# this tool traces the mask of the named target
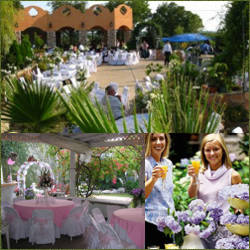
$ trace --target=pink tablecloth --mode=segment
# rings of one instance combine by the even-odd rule
[[[53,211],[54,215],[54,223],[59,227],[63,226],[62,225],[63,220],[66,219],[69,214],[71,210],[74,206],[74,202],[66,200],[63,200],[55,199],[55,203],[49,204],[38,204],[37,205],[36,200],[26,200],[18,201],[13,204],[14,208],[18,211],[19,214],[22,219],[27,220],[31,218],[32,216],[32,211],[36,209],[48,209]]]
[[[127,232],[128,236],[135,244],[138,248],[144,249],[145,241],[145,215],[144,208],[128,208],[124,209],[120,209],[115,211],[112,215],[111,220],[110,222],[113,227],[116,223]]]

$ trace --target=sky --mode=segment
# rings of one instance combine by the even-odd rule
[[[177,5],[186,7],[185,8],[185,10],[190,11],[195,14],[199,15],[203,22],[204,27],[203,31],[217,31],[218,28],[220,23],[224,16],[226,12],[226,5],[230,2],[226,1],[174,1]],[[21,1],[24,7],[30,6],[33,5],[40,7],[46,10],[50,11],[50,7],[48,6],[47,5],[48,1]],[[149,1],[149,4],[152,12],[154,13],[159,5],[160,5],[165,2],[163,1]],[[106,2],[104,1],[88,1],[87,8],[95,4],[101,4]]]

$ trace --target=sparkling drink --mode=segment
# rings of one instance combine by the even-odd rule
[[[161,167],[163,171],[162,180],[162,188],[165,189],[165,181],[168,169],[168,166],[164,166],[166,165],[162,166]]]

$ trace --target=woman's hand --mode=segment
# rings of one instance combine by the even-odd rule
[[[187,172],[189,176],[190,176],[195,179],[197,176],[195,172],[195,171],[194,167],[190,164],[189,166],[188,164],[188,172]]]
[[[157,181],[159,177],[160,179],[164,173],[163,169],[159,166],[157,166],[153,168],[152,175],[152,179],[155,181]]]

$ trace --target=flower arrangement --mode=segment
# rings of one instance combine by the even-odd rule
[[[249,237],[242,237],[235,235],[229,237],[228,238],[224,238],[220,239],[216,242],[215,249],[249,249]]]
[[[38,187],[47,188],[51,188],[54,183],[53,179],[51,178],[49,170],[45,168],[42,172],[40,177],[40,181],[39,182]]]
[[[191,201],[188,207],[188,210],[182,211],[177,211],[170,215],[166,217],[160,217],[158,220],[158,230],[159,230],[170,236],[174,235],[176,244],[180,246],[182,245],[184,236],[190,234],[194,234],[201,238],[206,239],[212,235],[217,229],[220,219],[223,214],[223,210],[216,206],[216,204],[212,204],[206,205],[200,198],[195,200]]]
[[[33,199],[35,196],[35,194],[32,188],[27,188],[25,191],[25,199],[28,200]]]
[[[132,190],[131,193],[133,196],[133,206],[136,207],[139,205],[141,205],[145,203],[145,196],[144,189],[140,188],[136,188]]]

